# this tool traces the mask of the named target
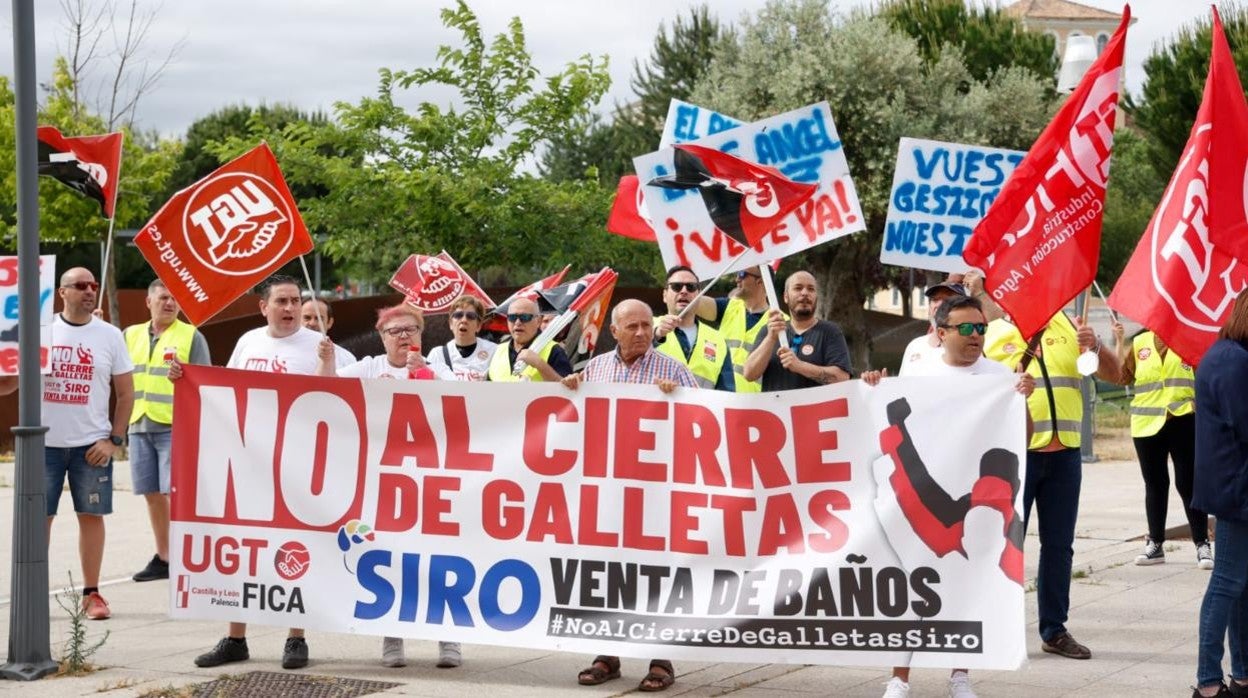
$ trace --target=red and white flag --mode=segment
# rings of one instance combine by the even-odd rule
[[[620,178],[616,195],[613,201],[606,227],[608,231],[625,237],[647,242],[657,242],[654,230],[645,206],[643,190],[636,175],[625,175]]]
[[[389,285],[405,295],[407,303],[429,316],[446,312],[454,301],[463,294],[478,297],[488,307],[494,306],[493,302],[480,286],[469,276],[444,249],[436,256],[412,254],[402,263],[389,281]]]
[[[505,318],[508,308],[513,301],[522,298],[526,298],[537,302],[540,308],[544,300],[540,292],[554,288],[559,285],[571,265],[566,265],[563,269],[551,275],[520,288],[499,304],[483,323],[481,330],[503,333],[507,333],[509,328]]]
[[[1185,361],[1195,366],[1216,338],[1237,295],[1248,285],[1248,257],[1237,258],[1233,247],[1224,243],[1248,236],[1248,202],[1244,195],[1248,182],[1248,106],[1218,14],[1214,8],[1211,62],[1201,105],[1186,146],[1162,200],[1108,300],[1110,306],[1155,332]]]
[[[607,317],[618,274],[607,266],[599,271],[586,275],[574,282],[542,292],[543,297],[557,310],[564,313],[574,313],[576,317],[571,329],[563,339],[562,344],[572,366],[578,370],[592,357],[598,342],[602,327]]]
[[[1130,6],[1124,6],[1121,23],[1096,61],[1015,170],[965,246],[963,260],[985,272],[985,288],[1010,315],[1022,335],[1027,339],[1043,328],[1058,310],[1092,283],[1098,266],[1105,193],[1109,171],[1126,32],[1130,22]]]
[[[272,151],[262,143],[189,187],[176,193],[136,235],[134,242],[193,324],[199,325],[294,258],[310,251],[314,246]]]
[[[103,217],[110,218],[114,216],[121,156],[124,136],[121,132],[100,135],[73,137],[63,136],[57,128],[50,126],[39,126],[37,130],[38,145],[37,150],[38,174],[52,177],[83,195],[99,203]]]

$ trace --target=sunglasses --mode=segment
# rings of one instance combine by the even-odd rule
[[[386,334],[392,337],[413,336],[421,333],[421,328],[413,326],[403,326],[401,327],[394,327],[383,330]]]
[[[948,329],[956,328],[959,334],[965,337],[970,336],[974,333],[981,335],[986,335],[987,323],[979,323],[963,322],[956,325],[941,325],[941,327]]]
[[[531,313],[508,313],[506,317],[509,323],[513,323],[517,322],[524,323],[528,323],[534,320],[537,316],[537,314]]]
[[[465,319],[469,321],[477,321],[481,319],[477,312],[473,311],[464,311],[455,311],[450,314],[451,319],[457,320],[461,319]]]
[[[698,288],[698,282],[667,282],[667,288],[673,292],[678,293],[682,291],[695,292]]]
[[[761,279],[761,276],[758,274],[745,271],[739,271],[736,276],[737,280],[741,280],[745,278],[750,277],[757,279]]]
[[[63,285],[62,288],[72,288],[76,290],[84,292],[88,290],[94,291],[98,291],[100,285],[96,282],[82,281],[72,283]]]

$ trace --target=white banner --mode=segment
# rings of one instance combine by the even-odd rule
[[[1021,502],[1025,446],[1025,404],[1008,376],[889,379],[873,389],[859,381],[779,394],[747,395],[681,389],[669,396],[650,385],[587,384],[574,392],[557,385],[330,379],[190,367],[176,394],[171,536],[172,616],[357,633],[675,659],[852,665],[1017,668],[1025,658]]]
[[[644,196],[665,266],[688,265],[703,280],[778,259],[865,228],[865,222],[840,139],[826,101],[820,103],[707,136],[692,142],[762,165],[775,168],[794,182],[819,184],[815,194],[788,216],[753,249],[747,249],[715,227],[698,191],[646,187]],[[640,186],[674,171],[673,150],[669,148],[633,159]]]
[[[0,311],[2,315],[0,322],[0,375],[17,375],[19,358],[18,323],[19,296],[18,289],[18,256],[0,256]],[[51,327],[53,319],[54,291],[56,287],[55,268],[56,255],[40,255],[39,260],[40,277],[39,282],[40,370],[45,374],[50,371]]]
[[[675,144],[693,142],[705,137],[723,132],[741,125],[739,120],[709,109],[676,99],[672,99],[669,104],[669,109],[665,122],[659,145],[660,150],[665,149]]]
[[[964,272],[968,266],[962,258],[963,247],[1013,171],[1027,153],[1020,151],[908,138],[901,138],[881,251],[881,263],[951,273]]]

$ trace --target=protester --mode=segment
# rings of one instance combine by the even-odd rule
[[[487,380],[495,382],[530,381],[557,381],[572,373],[572,367],[564,349],[553,341],[547,343],[538,353],[528,348],[540,332],[541,316],[536,301],[526,298],[518,298],[509,304],[507,316],[510,338],[498,345],[493,354],[487,373]],[[514,375],[513,370],[518,359],[527,366],[519,375]]]
[[[318,299],[310,299],[301,304],[301,321],[304,327],[320,334],[328,335],[335,323],[332,306],[324,300]],[[343,365],[350,364],[356,360],[355,356],[345,348],[335,344],[334,349],[337,356],[336,363]],[[322,329],[320,317],[325,321]],[[320,314],[318,318],[318,307]]]
[[[1181,498],[1196,552],[1197,566],[1202,569],[1213,569],[1214,562],[1208,536],[1208,518],[1205,513],[1191,507],[1195,441],[1195,370],[1168,347],[1162,338],[1148,330],[1135,335],[1130,347],[1124,346],[1122,325],[1115,322],[1113,326],[1117,352],[1122,362],[1121,384],[1134,386],[1134,393],[1130,407],[1130,429],[1145,486],[1145,509],[1148,533],[1144,550],[1135,560],[1136,565],[1151,565],[1165,563],[1164,547],[1170,483],[1168,461],[1173,460],[1175,486]]]
[[[498,344],[478,336],[485,317],[485,306],[476,296],[464,295],[453,301],[449,309],[448,321],[453,337],[445,345],[431,349],[426,358],[428,365],[441,380],[482,381],[486,379],[490,359]]]
[[[1196,426],[1195,473],[1192,507],[1217,517],[1218,557],[1204,595],[1199,619],[1197,683],[1193,696],[1248,696],[1248,519],[1248,402],[1245,398],[1245,388],[1248,384],[1248,290],[1240,292],[1216,341],[1204,355],[1196,372],[1195,403]],[[1222,683],[1223,641],[1229,635],[1232,683],[1228,686]]]
[[[922,361],[930,355],[940,356],[943,352],[935,323],[935,314],[945,300],[954,295],[967,296],[966,289],[959,283],[953,282],[948,280],[934,285],[925,290],[925,295],[928,300],[929,326],[927,333],[912,340],[906,347],[903,353],[900,373],[904,375],[906,365],[911,362]]]
[[[768,392],[818,386],[848,380],[852,377],[848,348],[843,334],[837,324],[816,318],[818,295],[815,278],[809,272],[797,271],[787,278],[784,291],[784,300],[792,315],[792,322],[787,324],[782,313],[774,309],[769,311],[767,331],[752,349],[746,362],[744,374],[746,380],[761,380],[762,391]],[[786,332],[788,346],[779,346],[779,333]]]
[[[983,340],[987,324],[979,300],[955,293],[940,296],[933,318],[934,334],[939,342],[940,352],[924,352],[917,358],[903,360],[900,376],[939,376],[1008,374],[1012,371],[1006,366],[983,356]],[[955,668],[949,673],[948,690],[951,698],[975,698],[967,669]],[[886,685],[885,698],[904,698],[909,695],[909,666],[893,667],[892,677]],[[1031,374],[1021,373],[1015,389],[1026,398],[1034,391],[1035,381]],[[888,372],[876,370],[863,373],[862,380],[875,386]]]
[[[694,311],[698,317],[716,326],[728,346],[733,367],[735,391],[741,393],[756,393],[761,391],[761,384],[757,381],[745,380],[743,370],[751,349],[765,330],[767,323],[768,302],[765,287],[757,269],[738,271],[736,275],[736,288],[733,296],[716,299],[705,296],[700,298]]]
[[[720,332],[699,319],[693,311],[680,316],[698,292],[699,280],[688,266],[675,266],[668,270],[663,296],[669,314],[658,320],[654,329],[659,351],[683,363],[695,377],[700,387],[735,392],[734,367],[727,344]]]
[[[1082,350],[1095,350],[1099,359],[1098,377],[1114,383],[1120,374],[1120,365],[1112,350],[1103,345],[1090,326],[1077,319],[1073,322],[1061,311],[1053,317],[1030,345],[1007,318],[992,321],[987,328],[985,355],[1013,369],[1023,361],[1024,355],[1033,357],[1026,369],[1037,381],[1037,390],[1029,397],[1028,408],[1035,427],[1028,449],[1024,490],[1024,525],[1028,525],[1033,501],[1039,518],[1040,555],[1036,585],[1042,650],[1069,658],[1090,659],[1091,651],[1074,639],[1065,626],[1069,609],[1074,536],[1082,474],[1080,445],[1083,410],[1082,379],[1075,364]]]
[[[289,276],[273,275],[266,283],[262,291],[259,309],[267,325],[246,332],[239,338],[226,368],[275,373],[314,375],[317,370],[319,344],[323,335],[300,324],[301,294],[298,282]],[[195,665],[206,668],[250,659],[246,638],[247,623],[230,623],[228,635],[220,640],[213,649],[195,658]],[[291,628],[283,650],[282,667],[286,669],[302,668],[308,664],[308,647],[302,629]],[[168,373],[171,380],[179,380],[182,374],[180,363],[175,362]]]
[[[43,378],[42,421],[49,426],[45,439],[45,462],[47,530],[49,539],[66,477],[79,527],[79,553],[83,582],[82,607],[87,618],[100,621],[111,617],[110,608],[98,590],[105,540],[104,516],[112,513],[113,457],[122,444],[133,405],[133,366],[120,331],[93,315],[99,286],[90,270],[76,266],[62,273],[58,294],[63,304],[62,312],[55,316],[51,329],[50,373]],[[0,379],[0,396],[18,390],[18,376]],[[115,394],[116,401],[110,422],[109,400]]]
[[[617,344],[615,351],[595,357],[588,362],[582,372],[570,374],[562,380],[564,385],[575,390],[581,382],[595,382],[649,384],[657,385],[663,393],[670,393],[677,387],[697,387],[697,380],[685,365],[653,348],[654,322],[652,311],[645,303],[635,299],[628,299],[619,303],[612,312],[610,330]],[[578,673],[578,683],[582,685],[596,685],[621,677],[619,656],[598,655],[592,662],[591,666]],[[663,691],[673,685],[676,677],[673,665],[669,660],[651,659],[647,673],[638,686],[638,690],[645,692]]]
[[[150,315],[150,321],[127,327],[122,334],[134,367],[134,403],[129,425],[129,452],[134,494],[145,497],[157,551],[145,568],[132,576],[134,581],[143,582],[169,578],[169,504],[174,385],[168,378],[169,365],[174,361],[203,365],[212,364],[206,339],[195,327],[178,319],[179,304],[161,280],[157,279],[149,285],[145,303]]]

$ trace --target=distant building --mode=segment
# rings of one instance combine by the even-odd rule
[[[1019,0],[1003,9],[1006,14],[1020,20],[1027,30],[1045,33],[1055,38],[1058,59],[1064,55],[1067,38],[1073,36],[1090,36],[1094,38],[1098,54],[1103,50],[1121,20],[1121,13],[1104,10],[1068,0]]]

